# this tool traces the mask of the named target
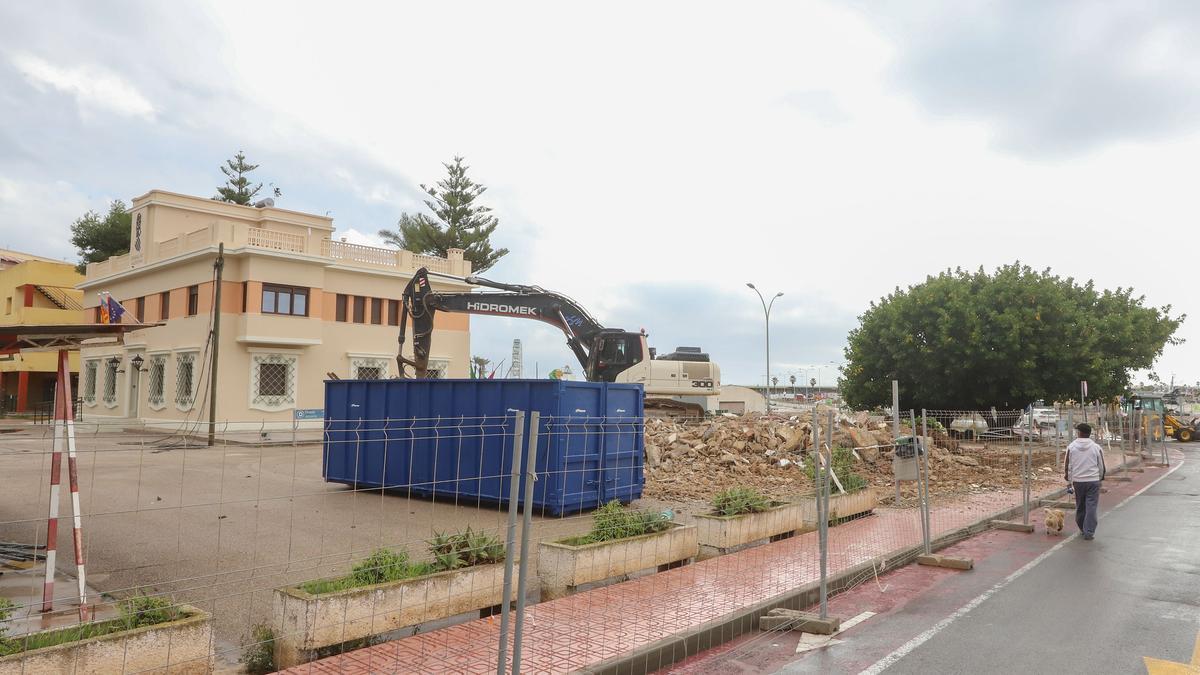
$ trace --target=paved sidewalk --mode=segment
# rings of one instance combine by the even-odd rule
[[[646,647],[663,638],[688,633],[739,610],[778,597],[819,579],[818,539],[814,532],[671,570],[529,606],[526,611],[522,673],[565,673],[596,666],[605,660]],[[349,652],[289,669],[286,673],[495,673],[500,621],[495,617],[469,622]],[[828,565],[830,575],[921,543],[921,531],[916,509],[877,509],[872,516],[830,528]],[[931,519],[934,538],[1021,504],[1021,490],[1010,490],[939,501],[932,510]],[[1062,487],[1060,483],[1043,487],[1040,494],[1047,494]]]

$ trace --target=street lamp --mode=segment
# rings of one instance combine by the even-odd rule
[[[781,292],[777,293],[768,304],[754,284],[748,282],[746,285],[751,289],[755,291],[759,298],[764,310],[766,334],[766,380],[765,384],[766,390],[766,410],[769,415],[771,412],[771,408],[770,358],[769,351],[770,347],[769,330],[769,314],[775,300],[784,294]]]

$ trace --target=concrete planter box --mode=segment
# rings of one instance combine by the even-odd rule
[[[878,496],[873,488],[868,487],[853,493],[845,494],[831,494],[829,502],[829,518],[830,522],[871,512],[878,505]],[[818,523],[815,498],[807,500],[803,503],[804,512],[803,519],[806,526],[816,528]]]
[[[182,606],[189,616],[175,621],[118,632],[60,645],[27,651],[0,658],[0,675],[23,675],[46,673],[102,674],[129,672],[180,675],[212,673],[213,668],[211,616],[193,607]]]
[[[502,604],[504,564],[498,563],[436,573],[414,578],[317,595],[310,594],[297,587],[283,588],[274,590],[272,625],[276,635],[275,646],[276,667],[290,667],[312,660],[320,649],[471,611],[486,609]],[[510,600],[516,597],[516,582]]]
[[[804,507],[799,503],[776,503],[769,509],[762,512],[726,516],[711,514],[700,514],[695,516],[701,558],[707,558],[726,553],[740,546],[757,541],[785,538],[805,528]]]
[[[540,582],[542,601],[571,594],[582,584],[615,578],[650,568],[662,570],[696,557],[699,551],[696,526],[673,523],[671,528],[661,532],[623,539],[575,546],[558,542],[544,542],[539,544],[537,571]]]

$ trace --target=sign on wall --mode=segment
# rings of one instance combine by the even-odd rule
[[[299,420],[324,419],[324,409],[294,409],[294,419]]]

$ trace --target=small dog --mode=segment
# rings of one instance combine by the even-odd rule
[[[1046,508],[1044,522],[1047,530],[1047,534],[1060,534],[1064,525],[1064,512],[1059,509]]]

